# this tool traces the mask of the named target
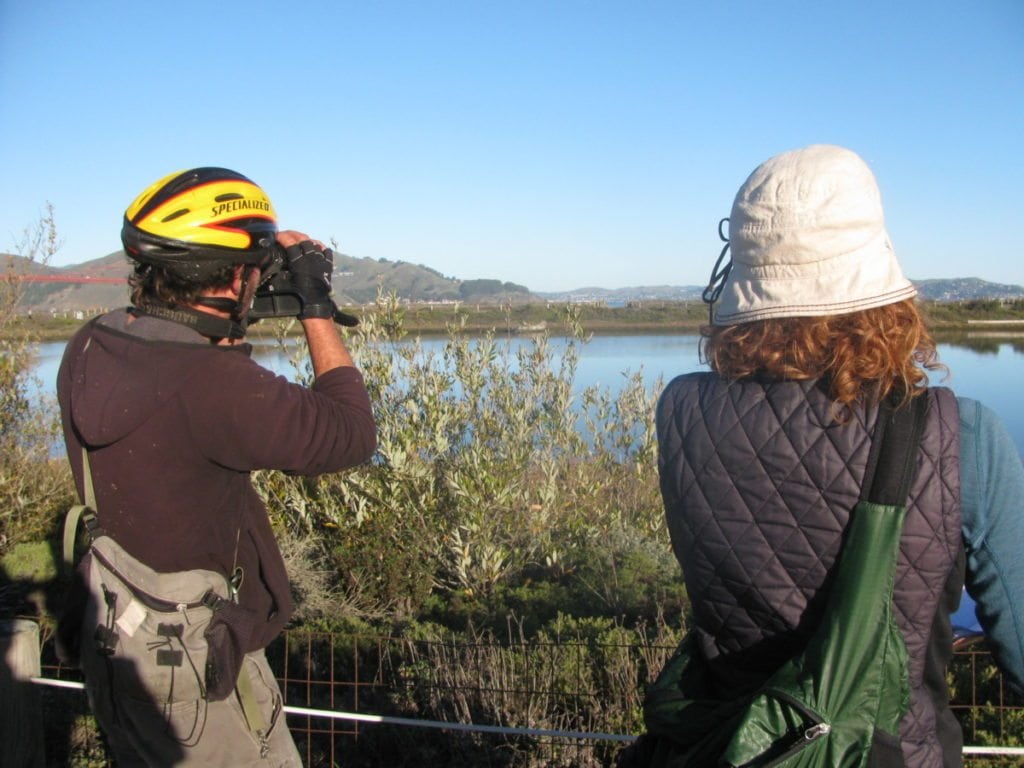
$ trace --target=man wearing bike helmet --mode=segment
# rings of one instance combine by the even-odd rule
[[[377,443],[368,392],[335,324],[355,325],[356,319],[338,311],[331,297],[332,251],[298,231],[278,231],[274,208],[261,188],[242,175],[222,168],[198,168],[166,176],[144,191],[126,210],[121,234],[126,254],[132,259],[131,306],[92,319],[69,342],[57,379],[66,446],[79,494],[96,512],[90,528],[95,544],[79,568],[79,621],[67,620],[59,631],[61,643],[81,665],[93,710],[119,765],[302,765],[283,716],[281,694],[263,652],[289,620],[293,609],[287,573],[263,503],[250,482],[251,471],[270,468],[307,476],[333,472],[368,461]],[[286,270],[316,378],[308,389],[271,373],[250,359],[250,345],[242,343],[254,295],[271,270]],[[183,638],[193,615],[181,602],[181,620],[157,624],[153,653],[131,656],[129,640],[146,631],[159,603],[149,599],[158,580],[197,575],[219,579],[228,593],[214,598],[206,669],[199,669]],[[114,599],[113,577],[97,565],[97,535],[115,541],[128,598]],[[241,664],[217,666],[233,649]]]

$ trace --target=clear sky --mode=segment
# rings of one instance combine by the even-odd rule
[[[973,277],[1024,285],[1024,2],[1018,0],[716,1],[461,0],[269,2],[111,2],[107,0],[0,0],[0,251],[10,249],[49,201],[65,244],[53,264],[74,264],[118,250],[122,211],[143,188],[171,171],[202,165],[223,165],[248,175],[269,193],[284,227],[307,231],[353,256],[417,262],[459,279],[498,278],[548,292],[585,286],[704,285],[720,247],[716,227],[746,175],[772,154],[812,143],[838,143],[861,153],[879,178],[891,236],[908,278]]]

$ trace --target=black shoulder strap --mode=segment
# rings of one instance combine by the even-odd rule
[[[205,337],[214,339],[221,338],[242,339],[245,335],[245,327],[234,320],[184,307],[168,307],[153,305],[144,308],[132,307],[133,314],[140,315],[148,315],[180,324],[190,328]],[[228,300],[233,308],[236,303]]]
[[[905,404],[894,403],[893,398],[887,398],[880,405],[861,492],[861,500],[891,506],[905,505],[915,474],[918,450],[926,421],[929,397],[925,392]]]

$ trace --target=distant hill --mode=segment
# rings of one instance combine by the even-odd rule
[[[1024,298],[1024,287],[1017,285],[993,283],[975,278],[958,278],[954,279],[939,279],[912,281],[917,289],[921,298],[939,301],[964,301],[982,299],[1017,299]]]
[[[386,291],[394,291],[402,299],[415,302],[525,302],[537,299],[526,287],[509,282],[487,279],[461,280],[444,276],[432,268],[400,261],[376,260],[336,254],[333,285],[338,304],[366,304],[376,299],[379,287]],[[127,283],[92,283],[83,282],[35,282],[28,285],[22,303],[23,308],[38,311],[87,311],[124,305],[128,301]],[[13,255],[0,255],[0,275],[5,269],[16,274],[41,275],[56,278],[66,275],[77,278],[124,279],[132,268],[123,251],[117,251],[104,257],[78,264],[59,267],[44,266]]]
[[[540,292],[536,294],[549,301],[623,303],[625,302],[649,300],[680,301],[701,300],[704,286],[639,286],[613,289],[590,287],[561,292]],[[949,302],[982,299],[1024,299],[1024,286],[994,283],[975,278],[912,280],[918,290],[920,299]]]
[[[492,279],[463,280],[445,276],[430,267],[402,261],[379,260],[336,254],[334,284],[338,304],[365,304],[374,301],[379,289],[395,292],[402,300],[414,302],[526,303],[533,301],[605,303],[615,305],[638,301],[695,301],[700,299],[704,286],[680,286],[666,285],[613,288],[587,287],[561,292],[532,292],[525,286]],[[28,285],[21,307],[37,311],[88,311],[124,305],[128,298],[127,284],[123,283],[37,282]],[[80,264],[57,267],[42,265],[16,256],[0,254],[0,277],[5,273],[41,275],[59,279],[62,275],[108,280],[125,278],[131,268],[122,250]],[[981,299],[1024,299],[1024,287],[989,282],[975,278],[913,280],[921,298],[945,302]]]
[[[402,261],[376,260],[336,254],[335,263],[334,288],[337,296],[356,304],[364,304],[374,301],[380,287],[387,291],[394,291],[403,299],[414,302],[451,301],[481,302],[526,301],[535,298],[525,286],[491,279],[462,280],[445,276],[431,268]]]

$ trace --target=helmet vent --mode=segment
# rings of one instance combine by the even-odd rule
[[[163,223],[169,222],[180,217],[189,213],[190,209],[186,208],[182,208],[168,215],[162,219]]]
[[[216,202],[223,202],[233,200],[244,199],[244,196],[242,194],[235,192],[231,192],[218,195],[214,198]]]

